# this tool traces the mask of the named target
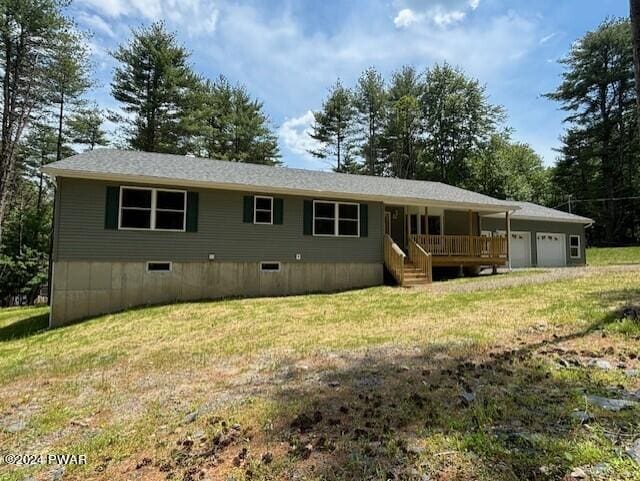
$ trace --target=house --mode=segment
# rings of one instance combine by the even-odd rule
[[[406,285],[429,283],[433,267],[452,266],[509,265],[509,236],[481,235],[483,229],[510,231],[510,216],[522,206],[440,183],[323,172],[203,159],[176,155],[102,149],[77,155],[48,165],[44,170],[56,180],[53,256],[51,326],[59,325],[81,318],[146,304],[237,296],[281,295],[347,289],[382,284],[385,266],[399,284]],[[584,246],[584,229],[579,230],[580,246]]]
[[[511,215],[510,261],[512,267],[553,267],[582,265],[586,264],[585,240],[584,235],[585,228],[593,224],[593,220],[588,218],[545,207],[528,202],[511,202],[520,208]],[[481,218],[481,234],[486,235],[503,235],[505,231],[503,219],[499,216],[493,215],[486,215]]]

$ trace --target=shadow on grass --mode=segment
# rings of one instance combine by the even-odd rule
[[[29,337],[45,329],[47,329],[49,321],[49,313],[45,313],[24,318],[6,326],[0,327],[0,342],[4,342]]]
[[[216,451],[216,463],[234,463],[234,479],[411,480],[457,480],[480,479],[503,480],[536,479],[561,479],[576,467],[611,461],[613,446],[620,448],[621,439],[611,438],[634,429],[637,410],[617,413],[593,412],[597,422],[609,435],[605,438],[598,429],[591,431],[570,414],[577,409],[585,409],[585,393],[606,395],[610,386],[580,368],[554,369],[552,359],[564,350],[558,344],[587,336],[615,320],[611,315],[585,329],[562,336],[541,335],[532,330],[530,342],[521,341],[520,346],[482,353],[456,344],[435,345],[418,352],[383,350],[359,356],[333,357],[326,367],[300,369],[296,364],[285,366],[283,372],[289,373],[277,389],[263,396],[272,408],[269,430],[224,446],[224,451]],[[190,466],[186,472],[197,473],[200,466]],[[629,460],[616,463],[624,469]],[[274,451],[265,458],[265,449]]]

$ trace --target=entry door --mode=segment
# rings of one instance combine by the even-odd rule
[[[536,237],[537,265],[540,267],[559,267],[566,266],[566,256],[565,235],[558,233],[537,233]]]
[[[401,248],[404,246],[404,240],[405,236],[404,233],[405,229],[404,208],[399,206],[385,206],[385,233],[387,229],[387,217],[389,220],[389,234],[397,245]]]

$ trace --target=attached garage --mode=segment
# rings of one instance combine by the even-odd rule
[[[566,238],[565,234],[559,233],[536,233],[536,242],[537,264],[538,267],[563,267],[567,265],[566,258]]]
[[[535,266],[540,267],[559,267],[581,265],[586,264],[586,253],[585,230],[593,221],[587,218],[526,202],[513,202],[521,208],[512,213],[510,222],[511,232],[511,266],[515,268]],[[481,230],[483,235],[505,235],[506,228],[504,215],[489,214],[481,217]]]

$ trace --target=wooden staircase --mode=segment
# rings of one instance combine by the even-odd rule
[[[432,282],[424,271],[411,262],[407,256],[404,263],[404,280],[403,287],[410,287],[427,285]]]

